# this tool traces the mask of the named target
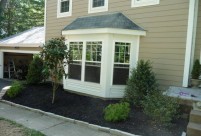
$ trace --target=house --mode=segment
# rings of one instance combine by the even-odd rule
[[[138,59],[150,60],[153,62],[153,66],[159,85],[163,88],[168,88],[169,86],[186,87],[190,85],[189,80],[194,59],[200,59],[201,43],[201,2],[198,0],[45,0],[46,9],[45,20],[45,30],[46,40],[56,37],[64,36],[69,47],[73,53],[73,62],[66,69],[69,73],[69,77],[63,80],[64,89],[104,98],[119,98],[123,96],[126,81],[129,75],[129,71],[136,66]]]
[[[24,77],[25,77],[28,71],[28,66],[31,61],[32,61],[33,57],[34,54],[38,54],[42,49],[41,46],[43,45],[45,37],[44,32],[44,27],[34,27],[30,29],[25,31],[11,36],[0,40],[0,78],[16,78],[16,72],[18,72]]]

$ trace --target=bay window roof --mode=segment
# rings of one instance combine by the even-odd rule
[[[95,16],[90,16],[82,17],[78,18],[64,28],[63,31],[73,30],[84,29],[89,29],[106,28],[124,29],[130,30],[134,30],[145,31],[144,29],[137,25],[124,15],[121,13],[114,13],[110,14]]]

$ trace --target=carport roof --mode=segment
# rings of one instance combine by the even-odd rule
[[[9,47],[16,46],[16,45],[20,47],[38,47],[42,45],[45,41],[45,36],[44,27],[34,27],[30,29],[25,31],[11,36],[0,40],[0,46],[3,47]]]

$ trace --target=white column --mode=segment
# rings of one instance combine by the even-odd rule
[[[3,54],[4,53],[0,51],[0,78],[3,78],[3,64],[4,60],[3,62],[4,59]]]
[[[186,45],[185,60],[184,66],[183,83],[183,87],[188,87],[190,74],[191,62],[192,58],[194,58],[194,51],[195,43],[193,42],[195,37],[194,38],[195,34],[195,30],[194,27],[196,27],[196,22],[194,21],[198,20],[195,18],[197,18],[196,13],[198,9],[197,7],[196,9],[196,2],[198,5],[198,0],[190,0],[189,4],[189,8],[188,23],[187,37],[186,41]]]

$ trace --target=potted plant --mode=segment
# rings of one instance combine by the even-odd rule
[[[200,63],[198,59],[196,59],[194,63],[193,68],[191,74],[192,75],[191,84],[193,87],[198,87],[200,84],[199,75],[200,77],[200,73],[201,69],[200,71],[201,68]]]

